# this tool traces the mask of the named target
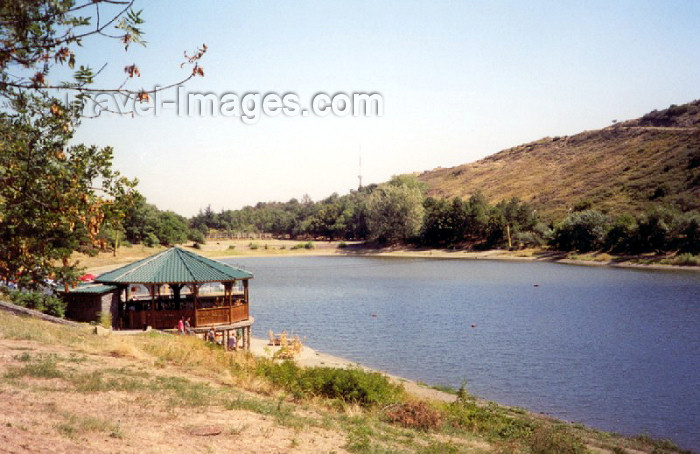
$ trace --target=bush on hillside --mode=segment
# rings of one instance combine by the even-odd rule
[[[45,314],[63,318],[65,315],[66,303],[59,298],[39,292],[33,291],[14,291],[10,293],[10,300],[16,305],[39,311]]]
[[[259,374],[269,379],[274,384],[289,392],[297,399],[309,396],[321,396],[367,407],[391,404],[399,401],[403,393],[403,388],[389,382],[385,376],[376,372],[367,372],[358,368],[350,369],[344,369],[325,367],[302,368],[291,361],[276,363],[272,361],[259,361],[257,369]]]

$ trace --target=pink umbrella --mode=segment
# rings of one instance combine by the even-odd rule
[[[97,277],[93,274],[88,273],[79,277],[79,280],[84,282],[88,282],[92,281]]]

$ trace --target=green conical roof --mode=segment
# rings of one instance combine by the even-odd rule
[[[107,284],[118,284],[141,283],[145,284],[188,283],[224,282],[239,279],[249,279],[254,277],[248,272],[185,250],[178,247],[172,247],[166,250],[117,269],[100,275],[96,278],[95,282]]]

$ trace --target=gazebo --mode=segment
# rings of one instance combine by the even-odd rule
[[[254,320],[249,314],[249,280],[254,277],[251,273],[199,255],[178,247],[173,247],[112,271],[102,274],[95,279],[96,283],[115,287],[119,303],[112,310],[112,325],[119,329],[132,329],[150,326],[156,329],[173,329],[181,318],[189,319],[194,332],[204,332],[213,326],[217,332],[229,334],[231,330],[242,330],[243,345],[249,347],[251,326]]]

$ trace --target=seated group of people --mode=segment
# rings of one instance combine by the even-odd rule
[[[237,350],[238,346],[237,338],[235,329],[233,330],[230,335],[225,345],[222,339],[222,344],[227,350],[232,351]],[[206,336],[206,340],[213,343],[219,343],[216,339],[216,333],[215,328],[211,327]]]
[[[177,329],[180,335],[191,335],[195,332],[192,330],[189,317],[185,318],[181,317],[177,325]],[[233,330],[230,335],[227,342],[224,346],[227,350],[237,350],[238,345],[236,333],[236,330]],[[216,339],[217,333],[213,326],[212,326],[207,333],[205,337],[206,340],[213,343],[219,343]],[[222,343],[223,346],[223,340]]]

